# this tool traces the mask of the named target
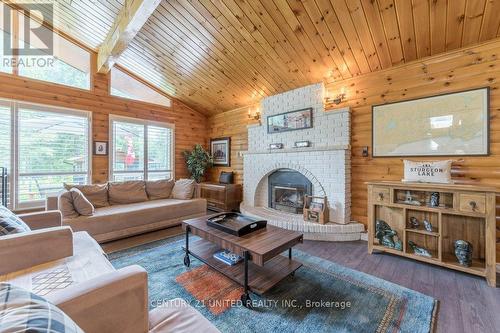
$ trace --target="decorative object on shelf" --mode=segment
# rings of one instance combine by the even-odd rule
[[[329,213],[327,197],[325,196],[316,196],[304,195],[304,201],[303,216],[305,221],[319,222],[317,223],[324,224],[329,222]]]
[[[375,236],[379,241],[381,245],[398,250],[402,251],[402,242],[398,238],[397,232],[390,227],[385,221],[381,220],[376,220]],[[398,240],[393,240],[395,236]]]
[[[196,144],[192,151],[184,151],[183,154],[186,161],[188,171],[190,172],[191,176],[198,184],[202,179],[207,169],[212,166],[213,162],[212,158],[204,148],[201,144]]]
[[[433,207],[439,207],[440,196],[439,192],[432,192],[430,198],[430,206]]]
[[[454,243],[455,254],[460,265],[461,265],[465,267],[470,267],[472,264],[472,257],[473,247],[471,243],[467,241],[463,240],[455,240]]]
[[[311,145],[310,141],[298,141],[294,143],[294,148],[299,148],[310,147]]]
[[[108,142],[106,141],[94,141],[94,149],[93,154],[96,155],[104,156],[108,155]]]
[[[451,168],[452,162],[451,160],[435,161],[416,161],[404,160],[404,177],[401,182],[413,182],[436,183],[452,183],[451,176]]]
[[[273,143],[269,145],[269,149],[283,149],[284,146],[283,143]]]
[[[304,129],[312,127],[312,108],[306,108],[270,116],[267,117],[268,134]]]
[[[252,120],[259,121],[260,121],[261,117],[261,114],[259,106],[252,106],[248,108],[248,118]]]
[[[231,138],[229,137],[221,137],[223,138],[210,139],[210,149],[211,155],[213,159],[213,165],[218,166],[226,166],[226,167],[230,166]]]
[[[415,217],[411,216],[413,217],[410,217],[410,222],[411,228],[416,229],[418,229],[420,225],[419,220]]]
[[[425,230],[431,232],[433,232],[433,228],[431,222],[426,219],[425,218],[423,222]]]
[[[404,199],[403,203],[411,205],[419,206],[422,204],[419,201],[414,199],[411,193],[412,192],[408,190],[409,191],[406,191],[405,201]]]
[[[427,257],[431,258],[432,256],[430,252],[426,249],[424,247],[420,247],[416,245],[413,241],[409,240],[408,243],[414,252],[415,255]]]
[[[326,92],[325,103],[326,104],[333,103],[338,105],[339,104],[343,102],[346,98],[346,96],[345,87],[342,87],[339,93],[331,97],[328,91]]]
[[[372,127],[373,157],[401,156],[450,156],[489,155],[489,87],[477,89],[381,105],[372,106]]]
[[[219,183],[224,184],[233,184],[234,180],[234,174],[232,171],[228,172],[224,171],[221,171],[219,178]]]

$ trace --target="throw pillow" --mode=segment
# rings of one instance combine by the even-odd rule
[[[439,161],[427,161],[419,162],[404,160],[404,177],[403,182],[416,182],[439,183],[451,183],[451,166],[452,162],[451,160]]]
[[[176,181],[174,186],[172,190],[172,198],[177,199],[185,200],[192,199],[194,193],[195,185],[195,181],[191,179],[181,179],[177,181]]]
[[[8,235],[13,234],[27,232],[31,231],[28,225],[21,220],[21,219],[8,209],[4,206],[0,205],[0,236]]]
[[[150,181],[146,181],[146,191],[148,196],[150,200],[165,199],[169,198],[175,183],[175,181],[171,179],[169,180],[162,180]]]
[[[7,283],[0,283],[0,303],[3,305],[0,308],[0,332],[39,332],[62,333],[83,333],[83,330],[67,315],[54,305],[43,298],[26,290]]]
[[[58,207],[61,212],[63,218],[75,218],[79,216],[80,215],[75,209],[73,201],[72,193],[69,191],[65,191],[59,195],[58,198]]]
[[[73,188],[79,189],[84,195],[92,204],[96,208],[104,207],[109,206],[108,197],[108,184],[77,185],[64,184],[65,189],[69,191]]]
[[[87,216],[91,216],[94,214],[95,210],[94,206],[92,204],[78,188],[73,188],[70,190],[73,202],[74,209],[81,215]]]
[[[109,201],[111,205],[127,204],[148,201],[148,197],[146,191],[146,186],[144,181],[126,181],[124,182],[115,182],[109,183]]]

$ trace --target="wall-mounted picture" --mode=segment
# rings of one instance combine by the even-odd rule
[[[231,141],[230,137],[226,137],[222,138],[210,139],[210,148],[211,154],[213,158],[214,164],[216,166],[230,166],[230,147]]]
[[[93,150],[94,155],[108,155],[108,142],[104,141],[94,141],[94,152]]]
[[[288,131],[304,129],[312,127],[312,108],[307,108],[270,116],[267,117],[268,133],[279,133]]]
[[[489,155],[489,88],[481,88],[473,90],[458,92],[375,106],[372,107],[372,140],[374,157],[413,156],[448,156]]]

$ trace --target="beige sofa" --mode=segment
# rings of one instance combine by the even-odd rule
[[[135,265],[116,270],[107,259],[97,242],[85,232],[72,233],[70,227],[62,226],[62,217],[58,211],[19,215],[33,231],[0,237],[0,255],[3,259],[0,265],[0,281],[13,284],[43,296],[56,305],[69,316],[87,333],[134,333],[149,332],[156,333],[177,332],[181,333],[196,332],[215,333],[220,332],[196,310],[180,299],[172,300],[149,312],[147,273],[142,267]],[[56,271],[69,281],[69,285],[60,285],[55,288],[36,283],[45,274],[51,274]]]
[[[94,214],[90,216],[81,215],[75,218],[63,218],[63,225],[69,226],[75,231],[86,231],[100,243],[135,235],[181,224],[182,220],[198,217],[206,215],[207,207],[206,199],[175,199],[171,198],[152,200],[147,200],[147,196],[145,196],[147,201],[123,204],[110,204],[104,207],[96,208]],[[46,206],[47,210],[60,210],[58,196],[48,196]]]

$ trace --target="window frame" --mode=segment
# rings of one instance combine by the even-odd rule
[[[149,171],[148,162],[148,126],[167,128],[171,130],[171,147],[170,152],[171,170],[154,170],[150,173],[171,172],[171,179],[175,179],[175,124],[129,117],[110,114],[109,117],[109,150],[108,154],[109,160],[109,181],[114,182],[114,174],[128,173],[133,174],[142,174],[144,182],[148,180]],[[136,124],[144,126],[144,154],[143,159],[144,171],[114,171],[114,155],[115,149],[113,122],[124,122]]]
[[[8,180],[10,184],[8,196],[10,196],[10,208],[17,210],[24,210],[45,207],[45,199],[38,200],[34,200],[27,202],[20,202],[18,197],[19,191],[19,176],[26,176],[61,175],[74,175],[79,174],[87,176],[87,184],[91,181],[92,177],[92,112],[88,111],[48,105],[7,99],[0,99],[0,104],[5,105],[10,104],[11,125],[10,132],[11,139],[10,146],[11,153]],[[73,172],[33,173],[20,173],[18,168],[20,155],[19,152],[19,110],[24,107],[33,110],[43,112],[60,113],[60,114],[77,116],[87,118],[87,134],[88,138],[87,151],[88,155],[87,162],[87,172]]]

